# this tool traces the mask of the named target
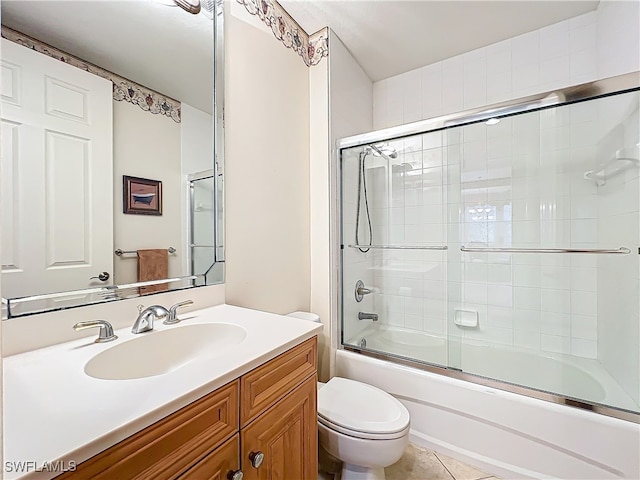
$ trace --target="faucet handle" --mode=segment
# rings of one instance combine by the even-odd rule
[[[177,317],[176,311],[179,307],[190,305],[194,303],[192,300],[185,300],[187,301],[180,302],[170,307],[169,314],[167,318],[163,322],[163,324],[168,325],[176,324],[180,321]]]
[[[99,335],[95,342],[96,343],[102,343],[112,341],[118,338],[114,333],[112,326],[108,321],[104,320],[94,320],[90,321],[83,321],[76,323],[73,327],[74,330],[79,331],[91,328],[100,328]]]

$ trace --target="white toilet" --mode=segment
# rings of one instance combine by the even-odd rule
[[[396,399],[384,391],[368,384],[335,376],[325,384],[318,383],[318,416],[319,444],[330,454],[343,462],[341,480],[385,480],[384,468],[396,462],[400,459],[407,444],[410,425],[410,415],[406,408]],[[305,312],[293,312],[290,316],[319,322],[319,316]]]

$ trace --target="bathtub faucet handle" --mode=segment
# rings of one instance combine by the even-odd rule
[[[355,286],[355,298],[357,302],[361,302],[363,299],[364,295],[366,295],[372,293],[372,289],[366,288],[362,280],[358,280]]]

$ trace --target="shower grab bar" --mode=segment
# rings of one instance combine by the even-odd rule
[[[356,248],[379,249],[400,249],[423,250],[448,250],[448,246],[444,245],[381,245],[348,245],[349,248]]]
[[[630,249],[621,246],[619,249],[557,249],[551,248],[547,249],[541,248],[515,248],[507,247],[503,248],[499,247],[469,247],[461,246],[459,251],[466,252],[491,253],[574,253],[597,254],[622,254],[626,255],[631,253]]]

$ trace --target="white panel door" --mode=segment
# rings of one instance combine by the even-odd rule
[[[104,271],[113,273],[112,85],[109,81],[6,40],[2,39],[2,207],[2,294],[9,298],[112,284],[112,278],[105,282],[91,278]]]

